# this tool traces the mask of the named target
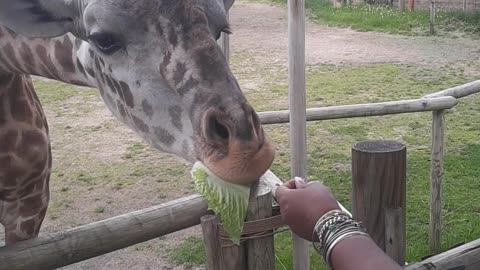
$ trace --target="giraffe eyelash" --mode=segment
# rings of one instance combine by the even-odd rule
[[[222,29],[221,33],[222,32],[228,34],[232,34],[232,33],[231,29],[227,27],[227,28]]]

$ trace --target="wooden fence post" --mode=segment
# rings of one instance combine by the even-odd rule
[[[305,81],[305,0],[288,0],[288,23],[289,55],[289,96],[290,118],[290,141],[291,163],[291,177],[301,177],[307,180],[307,155],[306,132],[306,104]],[[293,270],[305,270],[310,269],[309,252],[309,243],[297,235],[293,235]]]
[[[221,243],[219,225],[219,221],[217,217],[213,215],[206,215],[201,218],[201,224],[207,261],[207,266],[209,270],[225,270],[223,256],[221,248]]]
[[[380,248],[387,252],[394,252],[387,255],[393,258],[402,265],[404,264],[406,223],[406,148],[403,144],[393,141],[366,141],[354,145],[352,149],[352,201],[353,215],[354,219],[363,222],[370,235]],[[393,249],[385,244],[391,240],[396,242],[397,247]],[[398,209],[401,209],[398,216]],[[386,239],[387,234],[390,238]]]
[[[263,237],[246,241],[246,250],[248,270],[275,270],[274,241],[273,235]],[[250,221],[272,217],[272,196],[271,189],[265,185],[259,184],[256,193],[255,190],[250,200],[247,212],[247,221]]]
[[[435,0],[430,0],[430,19],[429,21],[430,27],[429,31],[430,35],[434,35],[435,33],[435,16],[436,12],[435,7]]]
[[[445,110],[433,111],[432,132],[431,166],[430,181],[430,189],[431,193],[430,200],[430,215],[429,238],[430,251],[435,254],[440,252],[441,244],[441,222],[443,178],[444,170],[444,150],[445,128]]]

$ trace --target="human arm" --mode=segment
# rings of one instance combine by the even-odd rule
[[[338,204],[330,190],[322,184],[318,182],[313,182],[307,184],[300,180],[292,180],[277,189],[276,194],[276,199],[280,206],[282,218],[294,233],[307,240],[319,242],[318,234],[313,232],[315,227],[320,218],[329,217],[327,213],[333,210],[339,210]],[[331,252],[330,261],[336,270],[368,270],[372,269],[393,270],[403,269],[386,255],[371,239],[368,235],[360,234],[340,240],[333,248]]]

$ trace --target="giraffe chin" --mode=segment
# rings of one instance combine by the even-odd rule
[[[274,148],[271,142],[266,138],[262,146],[254,151],[249,151],[245,144],[246,143],[236,142],[229,145],[228,155],[220,159],[214,156],[204,159],[203,162],[209,169],[213,173],[218,177],[227,182],[242,185],[249,185],[257,182],[260,178],[270,167],[273,162],[275,154]]]

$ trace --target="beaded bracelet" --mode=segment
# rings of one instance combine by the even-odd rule
[[[338,210],[333,210],[328,212],[319,219],[315,225],[313,234],[317,233],[319,241],[318,243],[313,242],[313,245],[316,251],[322,256],[324,260],[331,269],[333,269],[330,257],[334,248],[340,241],[353,236],[362,235],[368,237],[370,237],[361,223],[355,221],[345,212]]]

